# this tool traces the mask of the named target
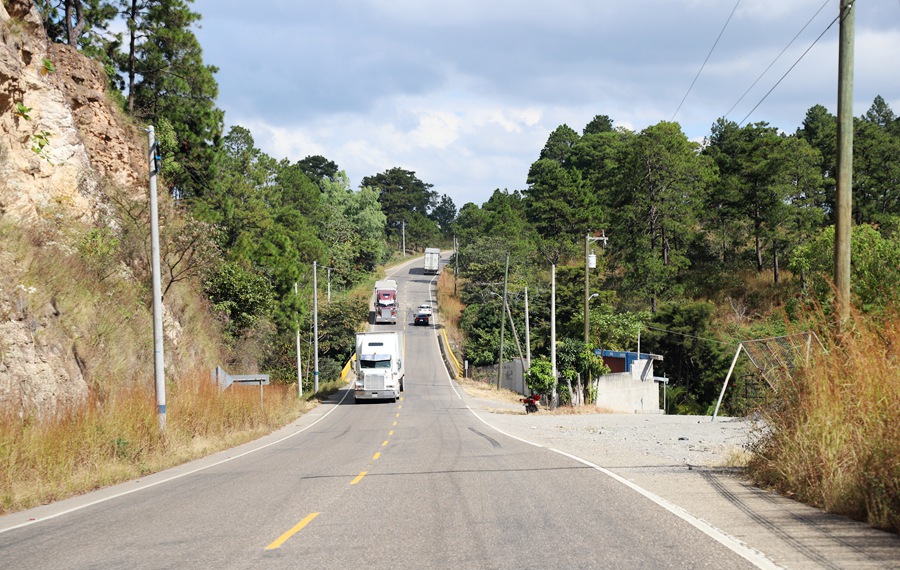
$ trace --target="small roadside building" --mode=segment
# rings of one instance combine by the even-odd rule
[[[659,383],[666,384],[667,378],[654,376],[654,362],[663,360],[662,355],[624,351],[596,350],[595,354],[600,356],[612,372],[598,378],[596,407],[615,412],[657,414],[664,413],[664,409],[660,405],[660,396]]]

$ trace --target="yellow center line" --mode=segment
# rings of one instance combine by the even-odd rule
[[[350,484],[353,485],[359,482],[367,473],[367,471],[362,471],[357,477],[352,480]]]
[[[383,447],[387,445],[388,444],[388,440],[385,440],[382,444]]]
[[[315,512],[310,514],[289,530],[283,534],[276,540],[267,546],[265,550],[269,550],[279,548],[281,545],[295,534],[301,530],[321,513]]]
[[[398,412],[395,417],[399,417],[400,415],[400,413]]]
[[[396,427],[397,423],[397,421],[394,421],[392,425],[394,427]]]
[[[402,409],[402,404],[400,404],[399,406],[398,404],[398,409]]]
[[[373,457],[373,460],[377,460],[379,458],[381,454],[380,452],[376,452]]]
[[[389,436],[392,436],[394,434],[394,430],[390,430],[392,431],[389,431]]]

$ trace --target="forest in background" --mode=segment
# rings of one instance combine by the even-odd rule
[[[334,372],[352,351],[352,332],[365,315],[367,298],[342,293],[373,278],[373,271],[401,248],[401,231],[411,251],[457,238],[464,355],[473,365],[496,363],[499,352],[500,302],[508,254],[510,307],[518,330],[524,330],[524,290],[530,295],[532,351],[538,361],[549,354],[550,266],[557,265],[557,315],[561,375],[568,376],[594,369],[590,348],[635,349],[665,355],[658,373],[669,377],[669,412],[707,413],[716,396],[738,341],[813,329],[829,318],[836,133],[836,118],[820,105],[813,105],[795,133],[783,133],[763,122],[743,125],[719,119],[703,143],[688,140],[677,123],[661,122],[637,132],[615,127],[614,119],[599,114],[579,132],[564,124],[553,130],[529,170],[526,189],[497,189],[485,204],[465,204],[458,212],[451,198],[401,167],[364,177],[356,190],[336,163],[317,155],[295,162],[271,157],[255,147],[251,131],[236,125],[224,133],[224,113],[216,107],[216,68],[203,62],[201,47],[191,29],[201,19],[186,0],[37,0],[50,39],[71,44],[105,65],[110,94],[137,123],[156,125],[162,156],[162,179],[189,231],[169,236],[171,258],[164,287],[180,279],[198,279],[237,352],[252,352],[260,367],[285,383],[295,377],[294,343],[297,328],[309,345],[313,260],[329,272],[334,297],[320,316],[323,376]],[[900,252],[900,120],[879,96],[866,114],[855,120],[853,207],[853,291],[857,310],[874,316],[896,301]],[[608,241],[590,243],[600,262],[590,273],[589,343],[583,343],[585,240],[601,231]],[[742,373],[725,406],[733,414],[752,406],[754,375]],[[107,252],[120,238],[97,228],[97,250]],[[518,356],[514,343],[504,344],[504,359]],[[127,22],[125,33],[112,33],[115,20]]]

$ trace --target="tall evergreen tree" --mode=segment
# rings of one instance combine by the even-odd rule
[[[200,14],[189,10],[189,0],[157,0],[146,5],[143,20],[129,25],[144,32],[143,40],[135,46],[134,70],[140,80],[136,82],[132,93],[135,116],[149,123],[156,123],[163,117],[170,122],[178,142],[178,161],[184,169],[179,176],[169,182],[171,191],[178,196],[189,198],[202,195],[213,176],[211,169],[217,144],[223,130],[223,112],[214,105],[218,87],[214,74],[218,68],[203,64],[201,47],[191,28],[200,20]]]
[[[546,143],[540,154],[539,159],[546,159],[553,160],[563,166],[568,166],[571,151],[580,138],[577,132],[576,132],[567,125],[563,124],[558,127],[550,134]]]
[[[708,158],[698,155],[696,144],[689,141],[676,123],[662,122],[644,130],[633,139],[624,168],[626,185],[616,201],[613,231],[617,238],[618,256],[627,263],[626,284],[633,290],[645,296],[655,313],[660,296],[678,294],[679,288],[678,276],[688,266],[687,245],[695,236],[699,212],[712,177],[711,163]]]
[[[457,210],[453,201],[447,194],[442,194],[440,199],[432,211],[430,217],[433,221],[437,223],[441,233],[444,238],[449,238],[452,234],[452,225],[456,218]]]
[[[427,217],[435,205],[437,193],[431,189],[433,185],[424,182],[417,178],[414,172],[395,167],[377,175],[364,177],[361,182],[360,186],[367,186],[377,190],[382,210],[387,218],[387,225],[394,235],[399,235],[401,225],[409,221],[413,212]]]

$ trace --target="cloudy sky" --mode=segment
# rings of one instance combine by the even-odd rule
[[[321,154],[346,171],[355,189],[363,178],[397,166],[412,171],[440,194],[448,194],[459,207],[470,201],[482,205],[495,189],[525,189],[527,172],[552,130],[564,123],[579,132],[597,114],[609,115],[616,125],[637,131],[661,121],[676,120],[690,139],[701,140],[719,116],[741,123],[763,121],[790,133],[798,128],[810,106],[821,104],[836,113],[838,23],[830,26],[838,13],[839,0],[740,0],[701,0],[298,0],[195,0],[192,7],[203,16],[198,35],[207,64],[218,66],[219,106],[226,111],[226,124],[250,128],[258,147],[273,157],[294,160]],[[862,115],[879,94],[900,114],[900,0],[862,0],[856,4],[854,115]]]

